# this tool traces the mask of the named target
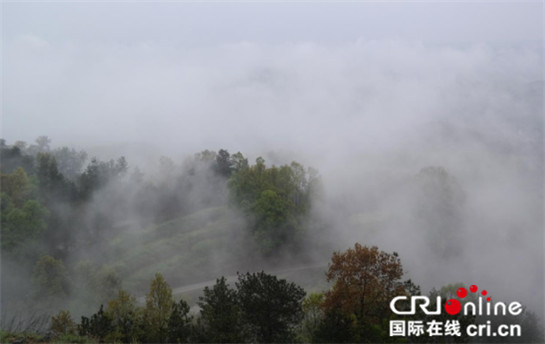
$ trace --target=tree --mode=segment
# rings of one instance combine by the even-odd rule
[[[415,178],[416,194],[414,202],[415,206],[415,217],[417,221],[417,226],[425,232],[421,235],[428,241],[428,245],[438,257],[448,258],[462,253],[460,243],[463,242],[460,231],[463,227],[465,197],[465,193],[455,178],[442,167],[427,167],[420,170]]]
[[[248,159],[243,156],[242,153],[238,152],[231,156],[232,168],[237,172],[242,171],[248,168],[249,168]]]
[[[62,174],[58,170],[57,162],[54,156],[48,153],[38,153],[36,158],[37,162],[37,166],[36,173],[38,178],[40,189],[44,192],[53,192],[63,182],[63,178]]]
[[[96,338],[100,342],[104,342],[105,338],[111,333],[113,329],[112,320],[108,314],[103,311],[103,305],[101,305],[99,311],[92,315],[90,319],[86,317],[82,316],[80,325],[78,327],[78,331],[81,336],[90,336]]]
[[[51,153],[38,153],[36,157],[36,175],[38,182],[39,196],[50,209],[56,206],[61,202],[69,203],[75,200],[77,191],[74,183],[64,178],[63,174],[59,171],[56,159]]]
[[[17,142],[16,140],[13,146],[14,146],[18,148],[22,151],[24,151],[26,150],[28,145],[25,141],[19,140]]]
[[[165,342],[167,338],[168,323],[172,312],[173,306],[172,292],[171,288],[160,273],[157,273],[152,281],[150,285],[150,290],[146,297],[146,304],[143,315],[144,325],[144,331],[146,334],[147,340],[151,342]]]
[[[540,318],[523,306],[524,311],[521,315],[521,319],[516,319],[513,323],[519,323],[522,329],[524,329],[521,337],[517,338],[512,338],[516,341],[523,341],[529,343],[543,343],[545,338],[545,333],[543,327],[543,321],[539,319]]]
[[[216,156],[216,160],[215,169],[216,173],[224,177],[228,178],[230,175],[232,171],[233,167],[233,162],[228,151],[223,149],[220,149]]]
[[[96,292],[100,302],[105,302],[108,300],[113,298],[118,292],[121,289],[122,283],[121,279],[117,273],[113,268],[107,266],[103,266],[98,272],[96,276],[97,280],[97,288]]]
[[[37,145],[38,151],[41,152],[49,151],[50,147],[51,139],[47,136],[39,136],[35,141]]]
[[[15,207],[22,208],[24,204],[30,197],[32,192],[31,187],[30,181],[25,171],[22,167],[18,167],[13,173],[9,174],[1,174],[0,181],[1,179],[1,188],[2,192],[5,192]]]
[[[75,181],[77,177],[81,172],[85,162],[87,158],[87,153],[83,151],[77,152],[74,148],[62,147],[56,149],[51,152],[55,159],[56,159],[59,171],[64,176],[70,180]]]
[[[234,171],[228,182],[230,196],[232,203],[244,212],[249,223],[248,227],[258,243],[263,254],[270,255],[278,249],[288,246],[297,247],[304,231],[304,223],[310,210],[313,191],[316,187],[317,177],[315,173],[311,173],[309,178],[302,166],[295,162],[289,165],[267,167],[263,158],[256,159],[256,164],[248,167],[247,162],[239,152],[233,156]]]
[[[125,157],[124,156],[120,156],[122,157],[118,158],[115,164],[113,169],[114,171],[114,175],[117,176],[123,176],[127,173],[128,169],[128,163]]]
[[[24,169],[20,167],[10,174],[1,174],[2,206],[1,220],[2,234],[2,248],[8,251],[11,251],[25,242],[37,238],[40,233],[47,227],[47,221],[50,215],[49,211],[36,200],[34,198],[33,187]]]
[[[325,313],[340,313],[354,318],[355,341],[364,340],[379,340],[384,334],[384,323],[390,317],[389,303],[394,296],[405,294],[404,284],[401,280],[403,269],[397,253],[389,254],[383,251],[379,251],[376,246],[369,248],[356,243],[353,249],[350,248],[343,253],[335,252],[332,257],[327,274],[327,282],[333,282],[333,288],[325,293],[324,307]]]
[[[60,310],[57,316],[51,316],[51,322],[50,329],[54,335],[58,336],[60,335],[75,334],[77,327],[74,321],[72,320],[70,312],[67,310]]]
[[[195,154],[195,160],[207,163],[211,163],[215,161],[216,157],[216,152],[215,152],[207,149],[203,151]]]
[[[172,311],[168,320],[168,326],[167,330],[168,336],[168,341],[171,343],[184,343],[189,341],[192,330],[192,317],[193,316],[189,315],[190,308],[188,304],[185,300],[181,299],[178,303],[173,303]]]
[[[89,198],[95,190],[97,190],[105,183],[101,175],[100,164],[96,158],[92,158],[85,171],[80,175],[79,180],[80,189],[81,197],[85,199]]]
[[[295,330],[303,318],[302,304],[305,294],[304,290],[295,284],[283,280],[279,280],[276,276],[270,275],[261,272],[252,274],[248,273],[238,275],[237,290],[237,296],[238,302],[243,313],[243,318],[248,327],[249,332],[251,336],[250,340],[260,342],[270,343],[273,342],[293,342],[295,338]]]
[[[123,156],[114,161],[113,159],[106,162],[100,161],[93,157],[85,170],[79,177],[79,181],[81,196],[82,198],[87,199],[96,191],[102,188],[113,180],[124,176],[128,170],[128,164],[125,158]]]
[[[312,342],[317,343],[351,343],[356,342],[357,336],[355,332],[354,316],[346,314],[338,309],[330,309],[324,313],[324,316],[319,323],[318,327],[313,335]]]
[[[421,309],[417,309],[415,316],[411,316],[413,319],[423,321],[424,324],[433,321],[444,323],[448,320],[451,321],[458,321],[463,329],[476,322],[476,317],[470,314],[466,315],[461,312],[455,315],[451,315],[443,311],[438,315],[431,315],[425,314]],[[464,287],[462,283],[445,285],[438,291],[434,289],[431,290],[428,296],[430,300],[430,305],[427,309],[437,309],[437,296],[440,296],[443,303],[452,298],[457,298],[456,292],[460,287]],[[413,342],[430,343],[444,343],[446,338],[440,338],[436,336],[426,336],[422,336],[413,338]],[[453,336],[449,342],[456,343],[466,343],[470,342],[472,338],[465,331],[461,331],[461,336]],[[476,303],[477,299],[476,295],[469,292],[466,298],[459,300],[462,306],[463,307],[466,302],[472,302]],[[500,342],[505,343],[505,337]]]
[[[300,334],[302,342],[313,342],[317,336],[317,332],[320,324],[324,317],[324,313],[322,308],[322,304],[324,299],[324,293],[310,293],[304,300],[302,304],[302,308],[304,316],[302,321]]]
[[[47,226],[47,220],[50,214],[48,210],[35,200],[28,200],[21,209],[14,207],[7,196],[3,192],[2,202],[7,202],[7,207],[2,209],[1,220],[1,231],[2,237],[1,248],[11,251],[22,244],[37,238]]]
[[[72,279],[73,293],[75,302],[75,306],[81,311],[87,311],[99,304],[104,304],[118,296],[122,286],[121,279],[114,269],[105,265],[101,267],[96,266],[92,262],[87,260],[78,262],[75,266],[73,272]]]
[[[123,290],[119,290],[117,297],[109,301],[106,310],[107,316],[112,320],[113,332],[108,335],[107,338],[109,342],[120,342],[127,343],[132,342],[139,337],[139,320],[140,313],[136,303],[136,299],[127,292]]]
[[[264,190],[259,196],[252,207],[256,222],[254,231],[254,235],[259,243],[263,253],[270,254],[281,245],[289,241],[294,236],[297,225],[293,219],[289,217],[290,203],[286,201],[274,191],[270,190]]]
[[[69,283],[67,271],[62,261],[46,255],[41,258],[35,265],[32,276],[32,283],[33,289],[32,298],[37,302],[43,305],[51,305],[58,301],[61,301],[65,299],[69,292]]]
[[[230,288],[226,282],[225,277],[220,277],[216,282],[212,289],[205,287],[203,291],[203,296],[199,297],[200,314],[199,323],[203,336],[202,341],[206,342],[221,343],[237,343],[245,341],[243,330],[240,307],[237,303],[237,298],[236,291]]]
[[[27,174],[32,174],[34,170],[34,157],[30,155],[25,154],[23,149],[16,144],[12,146],[4,145],[0,146],[0,150],[1,170],[4,173],[9,173],[13,172],[17,168],[21,167],[25,170]]]

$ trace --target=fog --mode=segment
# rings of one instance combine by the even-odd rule
[[[148,175],[156,176],[159,156],[169,156],[180,166],[186,156],[206,149],[240,151],[253,160],[262,155],[268,164],[284,164],[294,160],[319,170],[325,192],[314,208],[314,215],[328,225],[315,240],[320,247],[345,250],[356,242],[399,253],[407,275],[426,290],[457,282],[482,285],[499,300],[519,300],[543,317],[544,294],[543,171],[543,3],[469,3],[372,4],[243,4],[143,3],[4,4],[3,11],[3,98],[2,137],[11,143],[17,140],[33,141],[38,135],[48,135],[56,146],[74,146],[106,160],[125,154],[131,168],[137,166]],[[425,193],[427,182],[421,171],[428,167],[441,167],[446,171],[458,212],[452,217],[422,221],[418,215],[423,209],[435,213],[437,200]],[[232,251],[227,249],[213,259],[215,272],[223,271],[221,264]],[[315,261],[329,259],[318,249]]]

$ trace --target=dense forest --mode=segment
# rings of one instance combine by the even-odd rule
[[[381,251],[377,246],[355,243],[346,250],[333,250],[318,239],[331,225],[315,211],[321,199],[323,186],[318,171],[296,162],[275,166],[258,157],[253,164],[241,153],[230,154],[226,149],[202,151],[180,162],[161,156],[153,173],[143,172],[124,158],[103,161],[69,147],[53,148],[49,137],[41,136],[33,144],[0,142],[1,166],[1,213],[2,303],[1,342],[146,342],[150,343],[221,342],[470,342],[475,340],[466,335],[439,337],[390,337],[390,320],[444,320],[444,315],[432,316],[421,313],[402,317],[391,312],[389,304],[395,295],[418,296],[422,293],[418,283],[407,278],[399,254]],[[419,225],[439,257],[449,257],[458,254],[451,242],[456,241],[456,225],[463,221],[465,194],[453,177],[443,167],[425,167],[411,181],[421,196],[416,203]],[[303,286],[277,274],[265,272],[263,266],[270,270],[287,264],[308,266],[326,261],[319,275]],[[539,342],[543,339],[536,317],[526,310],[521,317],[503,321],[521,324],[524,330],[522,337],[501,338],[501,342]],[[197,295],[180,295],[169,283],[181,286],[215,278],[215,284],[200,287]],[[431,299],[438,295],[446,298],[462,285],[453,283],[428,292]],[[465,326],[486,322],[484,318],[458,315],[450,318]],[[438,188],[442,197],[429,201]],[[496,338],[477,338],[493,342]]]

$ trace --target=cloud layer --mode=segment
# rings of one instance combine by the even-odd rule
[[[14,35],[4,43],[4,88],[2,136],[10,142],[48,135],[57,145],[102,146],[102,152],[128,153],[129,163],[143,165],[154,152],[179,158],[199,150],[225,148],[232,152],[241,151],[253,157],[264,154],[269,162],[284,163],[294,159],[319,169],[324,179],[326,198],[321,214],[331,223],[333,245],[343,249],[356,241],[380,245],[382,250],[399,251],[410,276],[426,288],[459,281],[482,284],[502,296],[518,298],[527,304],[543,305],[543,54],[540,44],[429,44],[417,40],[357,38],[343,41],[235,40],[200,45],[159,38],[121,40],[50,40],[39,32]],[[443,166],[465,192],[464,225],[459,227],[454,247],[460,253],[447,259],[434,253],[414,216],[415,176],[426,166]]]

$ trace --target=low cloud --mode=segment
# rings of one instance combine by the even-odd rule
[[[266,44],[243,42],[204,47],[182,48],[172,44],[150,42],[109,44],[87,43],[50,43],[34,34],[6,43],[3,135],[8,141],[31,140],[44,133],[60,144],[83,146],[104,145],[104,151],[121,144],[138,147],[129,162],[144,164],[138,150],[151,150],[176,157],[202,150],[224,148],[254,156],[268,154],[278,164],[294,159],[319,169],[324,179],[326,199],[321,214],[330,221],[334,246],[342,250],[356,241],[366,244],[379,244],[382,250],[399,251],[410,276],[427,288],[455,282],[477,283],[506,297],[518,298],[526,304],[543,304],[543,89],[541,49],[529,45],[521,47],[474,45],[459,47],[381,40],[360,40],[340,44],[295,43],[289,44]],[[466,194],[463,223],[452,246],[460,253],[444,258],[434,252],[414,217],[415,177],[426,166],[442,166]]]

